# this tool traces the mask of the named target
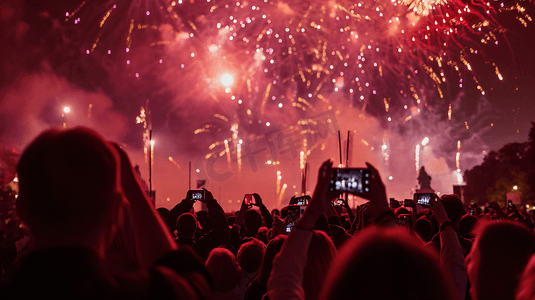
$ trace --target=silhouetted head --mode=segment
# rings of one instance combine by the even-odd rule
[[[263,258],[266,247],[264,243],[254,237],[252,240],[242,244],[238,250],[237,259],[240,266],[245,272],[250,273],[258,271],[262,263]]]
[[[163,207],[160,207],[156,209],[156,210],[160,216],[163,220],[166,220],[170,212],[167,208]]]
[[[183,213],[185,214],[181,214],[177,220],[176,224],[177,234],[178,237],[189,237],[193,238],[195,235],[197,228],[197,220],[195,216],[193,214],[189,213]]]
[[[274,257],[278,254],[288,236],[284,235],[278,235],[269,242],[266,248],[264,255],[260,272],[260,283],[266,286],[272,269]]]
[[[336,249],[331,239],[324,231],[314,230],[313,234],[307,253],[307,260],[303,274],[303,281],[302,285],[305,292],[305,300],[314,300],[319,299],[320,292],[327,278],[327,274],[337,253]]]
[[[258,231],[255,237],[256,238],[262,242],[262,243],[266,244],[269,242],[268,235],[269,230],[266,226],[262,226]]]
[[[233,226],[234,222],[236,218],[236,215],[232,213],[226,213],[227,223],[228,221],[229,226]]]
[[[459,226],[459,231],[460,235],[466,238],[472,239],[474,236],[472,232],[475,227],[478,220],[475,216],[466,214],[462,217]]]
[[[423,242],[426,243],[430,241],[432,237],[432,224],[424,217],[420,217],[415,223],[412,228],[412,229]]]
[[[402,214],[410,214],[410,212],[407,208],[403,207],[399,207],[394,210],[394,212],[396,217],[397,217]]]
[[[500,221],[496,222],[483,222],[474,230],[476,238],[470,252],[466,259],[467,272],[471,285],[470,292],[473,300],[500,299],[514,299],[516,289],[518,285],[521,275],[525,268],[530,258],[535,251],[535,234],[523,224],[517,222],[507,221]]]
[[[246,230],[247,234],[251,234],[248,236],[250,236],[254,237],[261,226],[262,225],[262,221],[263,219],[261,215],[257,210],[253,209],[250,209],[245,212],[243,220],[243,224]]]
[[[210,216],[208,212],[203,210],[199,210],[201,211],[196,212],[196,216],[199,223],[203,231],[207,232],[211,230],[212,228],[212,221]]]
[[[52,129],[41,133],[26,149],[22,155],[18,165],[19,186],[20,190],[17,205],[17,212],[22,220],[29,226],[31,236],[44,240],[51,237],[65,241],[82,237],[94,237],[112,234],[114,226],[120,221],[120,208],[124,200],[120,182],[120,160],[118,154],[111,144],[107,142],[95,131],[80,127],[63,131]]]
[[[367,299],[371,300],[408,299],[455,299],[454,289],[447,275],[447,271],[440,265],[440,259],[436,253],[426,248],[406,230],[398,229],[370,228],[361,232],[345,245],[343,249],[339,252],[328,274],[320,299]]]
[[[535,256],[532,256],[527,266],[524,271],[517,289],[517,293],[516,300],[531,300],[535,299]]]
[[[215,285],[214,290],[216,291],[225,292],[230,290],[236,286],[240,280],[240,274],[241,270],[237,262],[233,253],[227,249],[223,248],[215,248],[210,253],[206,262],[206,268],[214,280]]]

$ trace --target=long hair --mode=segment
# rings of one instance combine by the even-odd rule
[[[225,248],[215,248],[210,253],[206,262],[206,268],[213,278],[215,284],[214,291],[225,292],[230,290],[236,286],[240,282],[241,276],[241,270],[232,252]]]
[[[423,247],[419,241],[405,230],[388,228],[371,228],[365,230],[346,244],[339,253],[327,275],[326,282],[319,299],[325,300],[344,299],[360,299],[379,300],[402,299],[426,299],[447,300],[456,299],[453,286],[447,272],[440,264],[440,257],[431,250]]]
[[[327,274],[332,262],[336,255],[336,249],[331,239],[325,232],[321,231],[315,230],[310,243],[307,253],[307,261],[304,270],[302,286],[305,292],[305,300],[318,300],[321,288],[326,279]]]
[[[480,224],[475,230],[476,238],[470,254],[467,260],[467,264],[468,274],[471,281],[471,294],[478,299],[514,299],[516,290],[518,286],[521,276],[530,258],[535,252],[535,233],[519,222],[505,221],[489,222]]]
[[[517,291],[516,300],[530,300],[535,299],[535,283],[534,285],[535,277],[535,256],[532,256],[521,278],[521,280],[518,286]]]
[[[273,260],[275,256],[279,253],[287,237],[286,235],[278,235],[269,242],[267,246],[261,268],[259,274],[259,281],[261,285],[265,288],[267,284],[273,265]]]

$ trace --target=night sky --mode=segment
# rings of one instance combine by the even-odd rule
[[[143,179],[148,180],[148,168],[142,150],[148,145],[146,125],[152,129],[154,144],[153,184],[157,197],[157,205],[170,207],[182,198],[188,188],[188,161],[193,163],[193,186],[198,178],[205,181],[226,209],[237,209],[243,193],[259,192],[270,207],[278,206],[301,189],[300,150],[310,163],[306,191],[312,191],[318,166],[325,159],[339,160],[337,128],[341,130],[345,146],[347,131],[351,131],[350,167],[363,167],[366,160],[378,167],[391,197],[410,198],[416,183],[416,168],[424,165],[433,178],[432,187],[443,193],[451,193],[451,184],[458,184],[457,163],[462,172],[480,163],[487,152],[511,142],[524,142],[535,117],[534,91],[535,75],[535,30],[530,18],[535,10],[532,1],[491,1],[491,13],[476,15],[478,6],[471,5],[471,14],[456,9],[466,5],[459,1],[433,8],[428,16],[410,13],[402,3],[394,5],[389,1],[310,1],[306,3],[248,1],[190,1],[186,3],[160,0],[112,1],[12,1],[0,2],[0,60],[0,146],[20,151],[42,130],[51,127],[89,126],[111,140],[119,141],[141,167]],[[330,123],[315,123],[310,120],[329,112],[333,113]],[[282,152],[278,133],[285,133],[284,147],[293,139],[295,147]],[[210,173],[210,157],[217,157],[214,173]],[[503,10],[518,5],[526,11]],[[139,119],[142,106],[147,116]],[[491,25],[479,27],[487,19]],[[247,153],[256,152],[252,161]],[[460,158],[456,159],[460,140]]]

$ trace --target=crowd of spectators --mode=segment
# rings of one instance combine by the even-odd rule
[[[251,194],[249,201],[243,200],[239,211],[227,213],[207,189],[199,200],[205,209],[196,211],[190,193],[170,210],[153,207],[125,151],[90,129],[80,127],[67,130],[48,130],[39,135],[25,150],[18,163],[19,192],[17,203],[17,217],[3,226],[0,236],[0,299],[220,299],[224,300],[297,299],[478,299],[535,299],[535,239],[533,218],[522,205],[518,207],[509,202],[503,207],[489,202],[483,209],[474,205],[465,206],[457,195],[434,196],[429,205],[421,206],[411,202],[388,201],[386,190],[378,171],[368,162],[370,192],[356,195],[369,201],[353,209],[328,188],[332,177],[332,163],[329,159],[320,166],[315,190],[305,203],[296,204],[297,198],[292,198],[287,207],[267,209],[260,194]],[[297,205],[299,218],[292,224]]]

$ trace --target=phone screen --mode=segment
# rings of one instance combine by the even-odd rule
[[[414,200],[417,205],[430,206],[433,198],[433,194],[431,193],[416,193],[414,196]]]
[[[204,200],[204,190],[191,190],[188,192],[189,196],[189,200],[195,201],[200,200]]]
[[[290,199],[289,205],[308,205],[308,203],[311,197],[307,195],[304,196],[296,197],[295,196]]]
[[[329,189],[330,192],[347,192],[357,194],[370,193],[370,181],[371,173],[369,169],[361,168],[333,168],[333,173],[330,184]]]
[[[245,196],[245,200],[244,200],[246,205],[248,206],[252,206],[254,203],[254,196],[251,194],[246,194]]]
[[[287,233],[291,232],[292,229],[296,222],[297,222],[304,212],[306,208],[306,206],[298,205],[290,205],[289,207],[288,205],[287,220],[286,231]]]
[[[302,196],[304,197],[300,197],[296,198],[296,204],[299,205],[307,205],[308,203],[309,197],[307,196]]]
[[[474,215],[474,216],[476,215],[476,211],[475,207],[471,206],[469,209],[469,213],[470,215]]]

